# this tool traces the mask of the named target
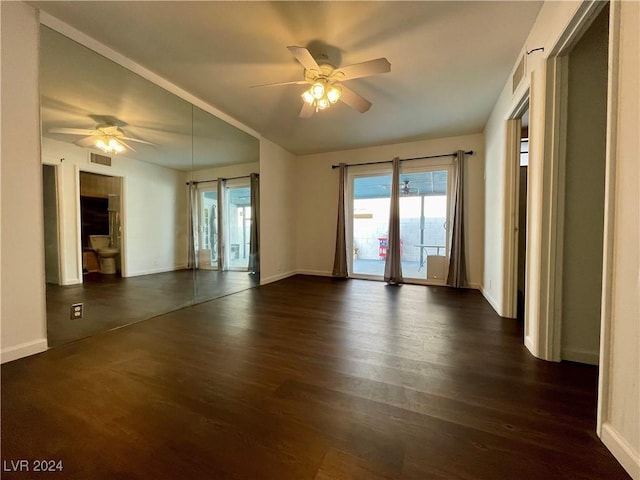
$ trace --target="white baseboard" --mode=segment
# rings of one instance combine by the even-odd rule
[[[290,272],[281,273],[264,278],[260,277],[260,285],[264,285],[278,281],[292,276],[296,275],[296,271],[288,271]]]
[[[313,270],[298,270],[297,269],[296,274],[306,275],[319,276],[329,277],[333,276],[331,272],[327,271]]]
[[[572,361],[575,362],[592,365],[599,365],[599,351],[589,351],[574,349],[567,349],[563,348],[561,352],[561,356],[562,360]]]
[[[531,354],[538,358],[540,358],[537,354],[535,346],[533,339],[525,334],[524,340],[524,344]]]
[[[4,349],[2,349],[0,363],[4,363],[8,362],[32,355],[46,351],[48,348],[48,343],[46,338],[42,338],[34,341],[24,343]]]
[[[640,480],[640,454],[631,447],[627,442],[609,422],[604,422],[601,428],[601,440],[619,462],[634,480]]]
[[[176,265],[172,267],[157,267],[145,270],[136,271],[128,272],[127,277],[131,277],[147,275],[153,274],[170,272],[174,271],[187,269],[187,264],[183,265]]]
[[[480,290],[482,294],[484,297],[496,312],[498,315],[502,316],[502,310],[500,306],[496,300],[481,286],[480,285]]]

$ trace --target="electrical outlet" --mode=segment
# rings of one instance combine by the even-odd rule
[[[83,317],[83,303],[76,303],[71,305],[70,314],[70,318],[71,320],[80,319]]]

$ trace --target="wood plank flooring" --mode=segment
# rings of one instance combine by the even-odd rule
[[[522,326],[518,321],[499,318],[477,291],[407,285],[392,287],[376,282],[298,276],[241,292],[98,335],[2,366],[2,461],[48,459],[64,461],[64,471],[37,476],[32,472],[3,472],[3,478],[136,479],[271,479],[275,480],[398,479],[629,479],[595,434],[597,371],[594,367],[568,363],[555,364],[534,359],[522,345]]]
[[[245,272],[231,271],[220,272],[213,270],[179,270],[170,272],[124,278],[114,275],[104,275],[96,272],[84,275],[84,284],[67,286],[47,284],[46,296],[47,302],[47,329],[49,346],[54,347],[112,329],[140,321],[194,304],[251,288],[257,285],[257,278]],[[79,302],[84,303],[84,315],[82,319],[70,320],[70,305]]]

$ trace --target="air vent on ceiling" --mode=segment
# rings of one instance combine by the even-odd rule
[[[111,166],[111,161],[112,161],[111,157],[109,157],[102,155],[94,153],[91,153],[90,160],[91,163],[98,164],[106,166]]]
[[[512,79],[512,93],[514,93],[522,80],[524,76],[525,70],[525,56],[523,55],[520,61],[513,74]]]

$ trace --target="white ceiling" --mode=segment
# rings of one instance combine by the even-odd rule
[[[501,2],[158,2],[49,2],[29,2],[119,52],[230,115],[293,153],[303,154],[481,132],[522,47],[542,2],[507,1]],[[300,96],[305,87],[298,85],[251,89],[250,85],[302,79],[303,69],[285,48],[289,45],[308,46],[313,53],[324,52],[337,67],[385,56],[392,64],[391,73],[350,81],[346,84],[374,104],[369,111],[361,114],[340,103],[307,119],[297,117],[302,104]]]

